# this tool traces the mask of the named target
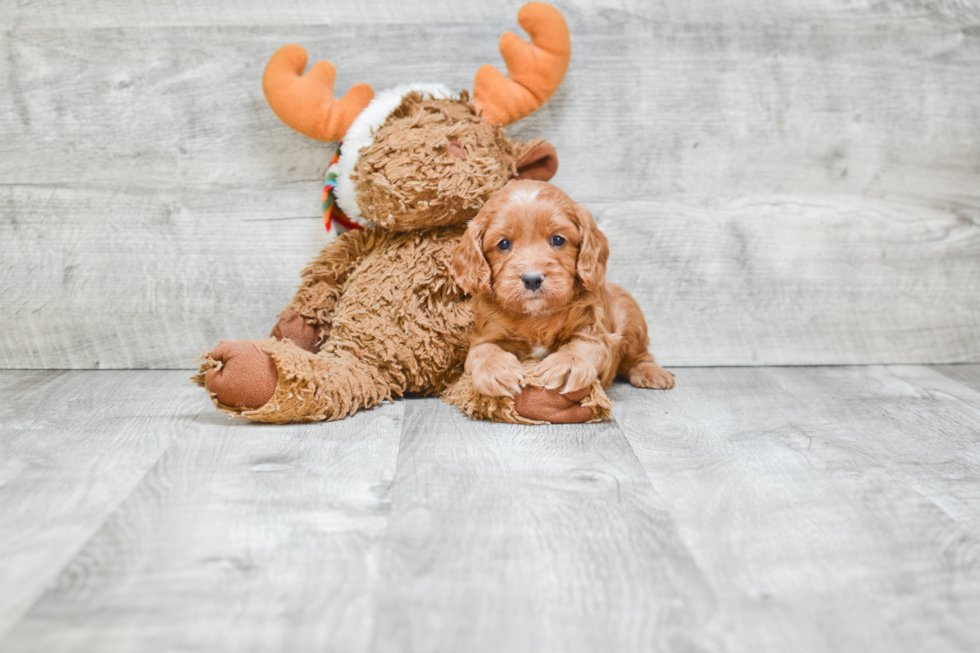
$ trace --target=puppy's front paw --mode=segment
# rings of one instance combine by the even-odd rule
[[[524,379],[524,369],[516,357],[511,354],[509,358],[499,357],[491,361],[487,361],[471,374],[474,389],[481,394],[489,396],[507,396],[512,397],[521,391],[521,385]]]
[[[641,362],[633,367],[629,372],[629,377],[630,383],[636,387],[658,389],[668,389],[673,387],[675,383],[673,374],[656,364],[651,362]]]
[[[580,357],[564,352],[555,352],[547,357],[535,368],[534,373],[548,389],[561,388],[560,392],[564,394],[579,391],[589,387],[597,379],[597,370],[590,362]]]

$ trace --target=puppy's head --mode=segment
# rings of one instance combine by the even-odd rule
[[[598,229],[590,213],[572,201],[563,191],[543,181],[514,180],[492,196],[470,223],[453,259],[453,274],[460,288],[473,295],[490,295],[495,302],[510,311],[525,314],[546,313],[566,304],[581,291],[597,289],[603,283],[609,251],[607,239]]]

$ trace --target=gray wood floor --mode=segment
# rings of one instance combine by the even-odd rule
[[[615,421],[591,426],[524,427],[471,422],[438,400],[403,400],[334,424],[271,426],[235,422],[216,412],[183,371],[0,371],[0,651],[120,651],[529,651],[976,651],[980,639],[980,365],[783,368],[678,368],[678,388],[665,393],[614,385]]]

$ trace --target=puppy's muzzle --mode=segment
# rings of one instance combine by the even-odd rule
[[[525,288],[530,291],[537,291],[542,286],[544,275],[538,272],[526,272],[521,275],[521,279]]]

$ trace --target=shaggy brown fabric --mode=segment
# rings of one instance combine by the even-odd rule
[[[333,240],[301,274],[301,284],[293,298],[284,310],[292,310],[306,318],[318,328],[322,341],[329,337],[332,318],[335,307],[343,292],[343,287],[357,263],[384,240],[384,231],[371,229],[363,231],[350,231]]]
[[[281,370],[279,381],[271,398],[252,410],[225,403],[207,386],[219,410],[228,414],[254,421],[275,423],[304,422],[340,419],[362,408],[371,407],[392,396],[384,378],[378,370],[365,363],[349,352],[314,355],[290,343],[271,339],[248,342],[269,356],[277,370]]]
[[[419,92],[410,93],[376,133],[373,144],[362,150],[353,177],[364,217],[385,228],[402,231],[461,223],[473,217],[489,196],[517,174],[516,163],[526,152],[543,144],[540,140],[527,145],[509,140],[501,127],[493,127],[481,119],[464,90],[458,99],[446,100],[427,99]]]
[[[473,389],[471,375],[465,374],[444,392],[442,397],[444,401],[461,409],[471,418],[522,424],[569,423],[596,422],[608,419],[611,415],[611,403],[598,380],[584,391],[578,404],[550,390],[545,390],[534,374],[534,369],[541,362],[533,358],[522,361],[526,373],[524,390],[516,399],[508,397],[494,397],[480,394]],[[519,414],[517,402],[523,403]]]

